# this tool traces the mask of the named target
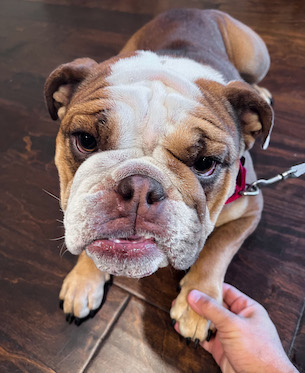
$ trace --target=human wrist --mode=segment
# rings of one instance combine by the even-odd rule
[[[286,366],[283,366],[281,371],[279,372],[292,373],[299,373],[299,372],[293,364],[287,359],[288,361],[287,360]]]
[[[299,372],[296,368],[290,361],[287,356],[287,358],[282,360],[275,360],[277,361],[273,363],[272,366],[269,365],[265,367],[266,368],[262,370],[262,373],[299,373]]]

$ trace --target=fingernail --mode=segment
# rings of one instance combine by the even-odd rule
[[[192,290],[189,294],[189,296],[192,302],[197,303],[202,296],[202,293],[197,290]]]

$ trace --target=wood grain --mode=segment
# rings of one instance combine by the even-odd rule
[[[127,307],[124,313],[112,331],[107,341],[89,366],[86,372],[91,373],[99,371],[101,365],[106,372],[111,371],[129,373],[151,373],[158,372],[162,373],[191,372],[201,372],[204,370],[210,372],[217,372],[218,368],[209,354],[202,352],[199,355],[197,350],[190,346],[186,348],[185,341],[176,333],[171,329],[169,315],[163,311],[147,303],[133,297]]]

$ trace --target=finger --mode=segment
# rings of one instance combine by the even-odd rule
[[[235,299],[241,296],[245,296],[245,297],[247,296],[235,287],[227,283],[223,283],[223,299],[230,308],[231,304],[235,301]]]
[[[222,361],[225,355],[224,356],[224,352],[222,344],[218,338],[217,337],[213,337],[210,342],[205,341],[201,343],[201,346],[207,351],[212,354],[216,362],[219,366],[222,366]],[[231,370],[225,371],[227,370],[222,370],[222,372],[235,372],[235,370]]]
[[[211,341],[207,342],[206,340],[204,341],[203,342],[202,340],[201,345],[207,352],[212,353],[213,346],[213,342],[215,341]]]
[[[231,312],[221,305],[215,300],[203,293],[196,290],[192,290],[188,295],[187,299],[191,307],[195,312],[209,320],[214,323],[214,324],[217,329],[221,329],[222,326],[234,321],[236,316]]]
[[[233,313],[238,314],[243,310],[248,307],[255,305],[256,303],[255,301],[231,285],[224,283],[223,286],[223,299],[224,303],[228,305],[229,308]]]
[[[201,346],[208,352],[213,354],[214,358],[218,358],[221,353],[223,353],[223,347],[220,341],[217,337],[213,336],[213,337],[210,341],[206,341],[206,340],[201,342]]]

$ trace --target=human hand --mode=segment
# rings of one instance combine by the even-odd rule
[[[188,301],[192,309],[203,317],[210,320],[215,326],[217,330],[216,334],[209,342],[205,341],[201,342],[202,347],[206,350],[211,353],[217,363],[220,367],[223,373],[235,373],[239,372],[248,373],[282,373],[298,372],[289,360],[283,348],[276,329],[268,315],[267,311],[258,303],[230,285],[224,283],[223,288],[223,298],[224,306],[219,305],[216,301],[205,294],[193,289],[188,296]],[[179,332],[179,327],[176,323],[175,329]]]

